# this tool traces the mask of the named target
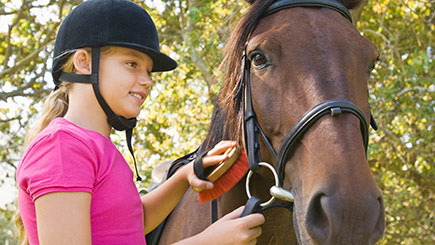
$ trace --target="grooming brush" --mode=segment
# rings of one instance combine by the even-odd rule
[[[225,152],[229,157],[225,160],[215,166],[207,168],[205,174],[209,181],[213,182],[214,186],[212,189],[200,191],[199,194],[199,203],[207,202],[213,200],[217,198],[232,188],[236,184],[239,182],[242,177],[246,174],[249,169],[248,161],[246,153],[238,147],[232,147]]]

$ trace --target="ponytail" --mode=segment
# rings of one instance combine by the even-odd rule
[[[26,148],[36,136],[44,129],[45,129],[52,120],[57,117],[63,117],[66,113],[68,109],[68,92],[70,87],[72,83],[68,82],[61,82],[57,85],[58,89],[54,91],[47,97],[45,99],[43,103],[43,112],[40,119],[36,123],[26,134],[24,144]],[[61,69],[66,72],[75,72],[73,61],[73,55],[76,50],[65,53],[61,56],[69,56],[64,64]]]
[[[57,117],[62,117],[66,114],[68,107],[68,90],[72,83],[66,83],[62,82],[58,89],[50,94],[44,101],[44,106],[43,112],[41,118],[34,127],[29,130],[25,138],[25,146],[27,147],[34,138],[45,128],[46,128],[50,121]],[[19,236],[18,245],[27,245],[29,244],[27,236],[21,216],[18,210],[15,215],[15,224],[19,232]]]
[[[24,143],[27,147],[33,139],[44,129],[45,129],[52,120],[57,117],[62,117],[66,114],[68,107],[68,91],[71,85],[71,82],[62,82],[57,90],[53,91],[43,102],[43,112],[40,119],[36,123],[28,132],[25,138],[25,142]]]
[[[17,211],[14,218],[15,225],[18,230],[19,234],[18,245],[29,245],[29,243],[27,235],[25,231],[24,225],[22,220],[21,217],[20,213]]]
[[[52,120],[57,117],[63,117],[66,113],[68,109],[68,92],[72,84],[71,82],[62,82],[58,85],[58,89],[54,91],[49,95],[45,99],[43,103],[43,112],[40,118],[36,123],[27,133],[25,137],[24,143],[25,149],[31,142],[41,131],[45,129]],[[17,211],[14,218],[15,224],[18,230],[19,236],[18,245],[29,245],[29,242],[21,216],[17,207]],[[70,55],[62,69],[67,72],[74,72],[73,57],[71,54],[76,51],[73,51],[63,55]]]

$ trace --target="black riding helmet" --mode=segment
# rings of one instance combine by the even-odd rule
[[[62,23],[59,28],[55,42],[52,73],[53,79],[57,89],[58,85],[63,81],[92,84],[95,95],[98,101],[108,118],[110,125],[117,130],[126,130],[128,147],[134,158],[131,143],[132,128],[136,126],[136,118],[131,118],[127,119],[114,113],[100,93],[98,76],[100,55],[100,48],[104,46],[120,46],[134,49],[144,53],[150,57],[153,61],[153,72],[174,70],[178,64],[175,61],[166,55],[160,52],[158,36],[156,28],[150,16],[143,8],[136,4],[127,0],[88,0],[75,7],[67,16]],[[92,47],[92,75],[86,75],[63,72],[61,68],[70,56],[63,55],[65,52],[86,47]]]
[[[148,55],[153,61],[153,72],[174,70],[178,64],[174,60],[159,51],[159,43],[157,31],[153,21],[149,15],[143,8],[136,4],[127,0],[88,0],[75,7],[66,17],[62,23],[58,31],[55,43],[52,75],[55,83],[58,84],[60,75],[62,72],[60,69],[68,57],[60,57],[64,52],[80,48],[87,47],[120,46],[135,49]]]

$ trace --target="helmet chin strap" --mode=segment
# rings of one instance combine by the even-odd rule
[[[135,169],[137,177],[136,181],[141,181],[142,179],[139,175],[132,145],[132,129],[136,126],[137,120],[136,118],[132,118],[128,119],[122,116],[116,115],[109,106],[106,102],[101,94],[99,87],[99,75],[100,53],[100,47],[92,47],[92,71],[91,75],[78,74],[72,73],[62,72],[59,79],[61,81],[65,81],[79,83],[92,83],[93,90],[99,104],[107,116],[107,119],[110,125],[116,130],[121,131],[126,130],[126,135],[127,145],[130,152],[133,158],[134,162]],[[57,89],[57,85],[55,89]]]

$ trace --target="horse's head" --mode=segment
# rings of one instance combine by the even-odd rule
[[[384,229],[384,211],[382,195],[372,176],[367,162],[365,145],[360,124],[364,121],[370,121],[370,108],[368,102],[368,80],[370,71],[378,57],[378,53],[374,45],[360,34],[348,19],[339,11],[324,7],[285,7],[267,14],[263,11],[274,1],[254,1],[250,10],[239,24],[228,47],[226,59],[228,77],[221,91],[221,108],[227,107],[227,118],[235,118],[235,124],[239,125],[230,134],[236,135],[241,131],[243,106],[232,99],[240,86],[242,66],[241,58],[244,49],[250,62],[249,73],[253,105],[258,123],[264,132],[274,149],[278,154],[290,131],[310,108],[329,100],[347,101],[358,107],[362,118],[358,118],[356,113],[343,113],[333,116],[325,115],[320,117],[308,127],[303,135],[287,150],[283,160],[284,181],[283,187],[292,191],[295,198],[294,223],[300,243],[341,244],[371,244],[380,239]],[[277,164],[275,157],[268,151],[264,140],[260,140],[261,157],[263,161]],[[348,7],[357,5],[357,1],[349,1]]]

